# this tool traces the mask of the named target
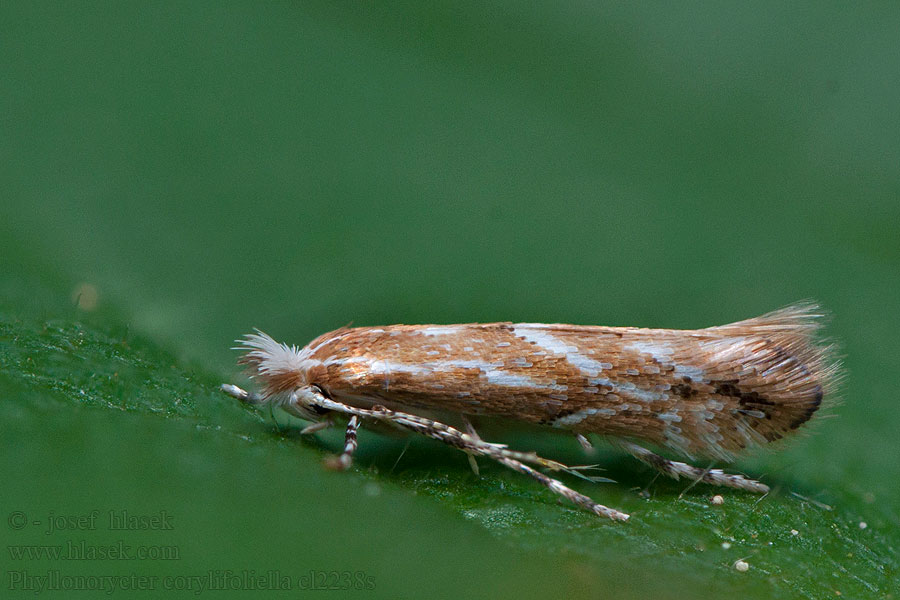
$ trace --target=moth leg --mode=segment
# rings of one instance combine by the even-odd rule
[[[232,384],[221,384],[220,389],[227,394],[245,403],[252,404],[261,404],[264,400],[260,394],[248,392],[237,386]]]
[[[467,417],[462,414],[462,419],[467,432],[471,436],[477,439],[481,439],[474,427]],[[479,466],[473,454],[467,453],[468,461],[471,469],[476,476],[480,476],[480,471]]]
[[[357,437],[357,433],[360,423],[359,419],[355,414],[349,419],[345,434],[345,443],[343,451],[340,455],[330,457],[325,463],[326,467],[335,470],[346,470],[352,465],[352,456],[358,446]]]
[[[592,454],[595,453],[595,448],[587,437],[579,433],[575,434],[576,439],[582,447],[586,453]]]
[[[471,436],[477,439],[481,439],[479,434],[478,434],[470,420],[464,415],[462,415],[462,420],[465,427],[467,433]]]
[[[463,450],[473,456],[479,455],[491,458],[513,470],[529,476],[542,484],[555,493],[596,514],[615,520],[627,520],[629,515],[597,503],[588,497],[573,490],[562,483],[526,465],[520,459],[528,460],[540,464],[544,462],[558,464],[553,461],[547,461],[532,453],[522,453],[509,450],[502,445],[485,442],[477,438],[442,423],[412,415],[375,407],[373,416],[384,418],[402,427]]]
[[[331,420],[323,420],[311,424],[301,429],[300,434],[303,435],[311,434],[331,427],[333,424]]]
[[[588,497],[569,488],[557,480],[535,470],[521,462],[509,458],[497,457],[495,460],[516,471],[530,476],[547,487],[555,493],[560,495],[574,503],[598,515],[614,520],[627,521],[630,515],[597,503]]]
[[[322,408],[354,416],[382,421],[442,442],[474,455],[486,456],[518,472],[528,475],[544,485],[553,492],[594,513],[615,520],[627,520],[629,515],[594,502],[592,499],[569,488],[557,480],[547,476],[524,464],[523,460],[546,466],[554,466],[567,470],[566,466],[556,462],[543,459],[535,454],[511,451],[501,444],[488,443],[478,438],[442,423],[407,413],[394,411],[378,406],[368,409],[361,409],[331,400],[323,395],[316,394],[314,402]]]
[[[657,454],[641,446],[628,441],[619,441],[619,445],[637,459],[657,470],[661,473],[676,480],[682,477],[714,485],[733,488],[758,493],[767,493],[771,490],[767,485],[739,474],[728,474],[719,469],[703,469],[681,462],[673,461]]]

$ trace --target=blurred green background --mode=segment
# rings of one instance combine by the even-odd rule
[[[294,589],[258,593],[291,598],[305,574],[363,575],[375,588],[328,593],[353,597],[636,597],[898,598],[900,315],[900,8],[894,3],[527,3],[228,2],[212,4],[3,2],[0,6],[0,397],[4,597],[35,596],[38,577],[105,575],[205,576],[225,572],[288,576]],[[460,454],[425,440],[404,441],[363,432],[357,464],[349,474],[324,472],[319,461],[341,446],[339,432],[301,439],[296,422],[243,408],[216,392],[219,381],[241,381],[230,342],[255,326],[298,345],[343,324],[434,323],[507,320],[694,328],[750,317],[803,298],[816,298],[835,315],[827,332],[841,342],[847,373],[841,404],[780,451],[750,456],[736,467],[762,476],[777,489],[765,499],[726,491],[722,507],[709,506],[711,488],[655,479],[649,470],[602,445],[596,459],[617,484],[568,483],[602,503],[633,513],[629,524],[613,524],[563,504],[531,481],[488,464],[476,478]],[[176,548],[177,560],[63,560],[20,548],[84,543]],[[173,530],[111,532],[103,519],[109,510],[173,516]],[[572,439],[511,437],[505,441],[577,463],[585,460]],[[46,532],[54,516],[76,516],[100,513],[99,527]],[[240,597],[251,591],[202,590],[203,597]],[[115,592],[116,597],[154,597],[159,591]],[[59,589],[51,597],[91,597],[87,592]],[[738,558],[751,564],[746,574],[731,567]]]

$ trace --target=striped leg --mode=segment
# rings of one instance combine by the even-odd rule
[[[352,457],[358,445],[357,438],[357,433],[360,422],[358,416],[354,415],[350,417],[346,430],[344,451],[339,455],[330,457],[325,461],[325,467],[335,470],[346,470],[352,465]]]
[[[667,476],[677,480],[681,477],[714,485],[734,488],[757,493],[768,493],[771,489],[763,483],[747,478],[742,475],[725,473],[720,469],[703,469],[681,462],[673,461],[652,452],[643,447],[628,441],[620,441],[619,445],[636,458]]]
[[[560,470],[593,481],[601,481],[605,479],[587,476],[583,472],[591,467],[572,467],[541,457],[534,453],[509,450],[505,445],[482,441],[474,431],[470,434],[433,420],[406,413],[394,411],[378,406],[368,409],[357,408],[334,401],[320,394],[314,394],[313,399],[307,394],[304,401],[327,410],[350,415],[346,433],[344,453],[326,462],[326,466],[345,470],[351,463],[353,453],[358,445],[356,435],[361,418],[368,418],[379,421],[432,438],[462,450],[471,455],[486,456],[513,470],[530,476],[555,493],[596,514],[613,520],[626,521],[629,515],[597,503],[588,497],[569,488],[559,481],[533,469],[524,463],[528,462],[552,470]],[[259,403],[260,397],[231,384],[224,384],[220,387],[224,392],[244,402]]]
[[[528,475],[544,485],[553,492],[598,515],[612,519],[624,521],[628,519],[629,515],[594,502],[592,499],[569,488],[559,481],[537,471],[523,463],[528,462],[556,470],[561,470],[585,477],[577,467],[569,467],[555,461],[545,459],[533,453],[519,452],[507,449],[505,445],[487,442],[442,423],[407,413],[395,411],[379,406],[368,409],[362,409],[343,404],[322,396],[317,396],[315,403],[322,408],[349,415],[381,421],[437,440],[457,448],[472,455],[486,456],[518,472]]]

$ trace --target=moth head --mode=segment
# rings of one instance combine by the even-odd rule
[[[248,367],[248,374],[261,385],[261,396],[268,401],[273,401],[283,404],[296,402],[292,395],[299,397],[299,390],[309,388],[309,370],[316,362],[310,360],[308,347],[300,349],[279,342],[257,329],[254,334],[249,334],[236,342],[240,345],[234,348],[245,352],[238,362]]]

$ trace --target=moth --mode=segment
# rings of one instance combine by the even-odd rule
[[[831,345],[818,339],[824,316],[815,303],[803,302],[742,322],[694,330],[682,330],[508,322],[447,325],[401,325],[343,328],[321,335],[303,348],[282,344],[258,330],[238,341],[242,363],[261,387],[254,394],[227,383],[222,390],[245,403],[273,405],[312,423],[302,431],[309,433],[339,424],[346,427],[344,450],[330,465],[341,470],[350,467],[357,444],[357,431],[362,423],[378,422],[435,439],[467,452],[470,458],[484,456],[531,477],[559,495],[596,514],[615,520],[627,520],[629,515],[597,503],[537,469],[560,471],[587,478],[585,467],[573,466],[481,439],[470,420],[487,417],[568,431],[587,447],[589,433],[612,438],[625,451],[671,478],[684,477],[711,484],[766,494],[768,486],[751,478],[671,460],[645,447],[650,444],[686,458],[730,462],[746,450],[778,441],[806,423],[833,393],[840,371]],[[450,415],[463,424],[455,428],[433,415]]]

